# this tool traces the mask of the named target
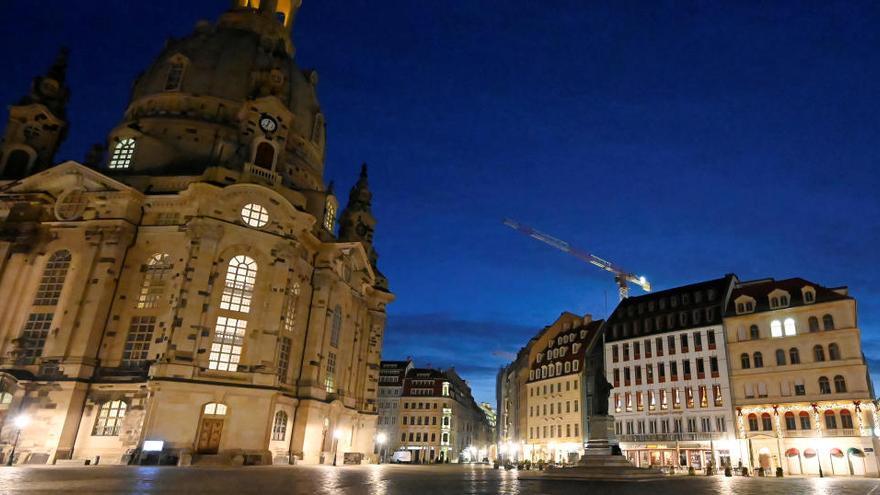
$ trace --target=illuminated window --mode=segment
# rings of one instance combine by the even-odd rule
[[[131,320],[122,358],[123,365],[129,367],[135,367],[140,366],[146,363],[148,356],[150,345],[152,341],[156,322],[156,316],[135,316]]]
[[[0,408],[6,408],[11,404],[13,397],[12,393],[7,392],[3,391],[5,392],[0,392]]]
[[[102,404],[99,410],[98,416],[96,420],[92,434],[94,436],[118,436],[121,425],[126,412],[127,407],[126,403],[120,400],[114,400]]]
[[[44,269],[42,277],[40,281],[34,301],[34,306],[56,306],[59,300],[70,264],[72,258],[70,252],[66,250],[62,250],[54,253],[49,259]]]
[[[227,406],[223,404],[217,403],[209,403],[204,406],[203,411],[204,415],[217,416],[225,416],[227,412]]]
[[[327,358],[326,372],[325,387],[327,393],[334,393],[336,389],[335,382],[336,354],[330,351]]]
[[[249,257],[240,255],[234,257],[229,263],[226,277],[225,286],[220,305],[221,309],[239,312],[248,313],[252,300],[254,287],[257,271],[257,265],[255,261]]]
[[[151,256],[146,266],[144,278],[141,290],[138,296],[137,309],[151,309],[157,307],[161,298],[164,293],[166,282],[171,272],[170,255],[158,253]]]
[[[796,335],[796,327],[794,319],[790,318],[786,318],[784,321],[784,326],[785,336],[792,336]]]
[[[116,145],[109,163],[109,169],[124,169],[129,168],[132,163],[133,155],[135,151],[136,143],[133,138],[123,138]]]
[[[771,322],[771,337],[777,338],[783,336],[782,329],[782,324],[779,320],[775,320]]]
[[[341,308],[338,304],[334,309],[332,314],[331,327],[330,345],[338,348],[341,331],[342,323],[342,312]]]
[[[323,225],[326,230],[332,233],[335,223],[335,219],[336,209],[334,203],[328,198],[326,202],[325,209],[325,213]]]
[[[263,227],[268,224],[269,220],[268,212],[262,205],[251,203],[244,206],[241,211],[241,217],[244,223],[252,227],[259,228]]]
[[[215,333],[209,358],[209,369],[223,371],[236,371],[240,360],[247,323],[247,321],[219,316],[215,328]]]
[[[288,419],[288,415],[283,411],[278,411],[275,416],[273,425],[272,440],[275,441],[284,441],[286,438],[286,432]]]

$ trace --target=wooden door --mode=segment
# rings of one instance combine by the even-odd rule
[[[197,448],[198,454],[216,454],[219,449],[223,425],[223,419],[205,417],[202,421]]]

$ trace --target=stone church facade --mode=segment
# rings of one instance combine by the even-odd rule
[[[379,364],[387,306],[393,299],[371,243],[375,226],[365,165],[340,215],[338,201],[324,181],[325,123],[316,95],[317,73],[295,66],[291,30],[300,0],[240,0],[215,23],[200,22],[191,36],[169,41],[153,64],[135,80],[131,101],[119,125],[109,133],[106,151],[93,151],[86,163],[53,161],[67,126],[66,52],[61,54],[46,74],[34,79],[29,94],[13,106],[0,152],[0,447],[5,463],[17,431],[12,419],[24,414],[31,422],[21,430],[15,460],[19,463],[50,463],[67,459],[107,463],[151,461],[190,463],[324,463],[369,460],[374,452]]]

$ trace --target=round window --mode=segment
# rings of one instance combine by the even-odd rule
[[[260,228],[268,224],[269,220],[268,212],[262,205],[252,203],[244,206],[241,211],[241,216],[244,223],[252,227]]]

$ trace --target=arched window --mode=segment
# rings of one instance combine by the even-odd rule
[[[768,413],[764,413],[761,415],[762,429],[764,431],[772,431],[773,427],[772,426],[772,419],[770,414]]]
[[[275,160],[275,148],[268,142],[263,141],[258,144],[255,152],[254,163],[257,166],[262,168],[272,170]]]
[[[286,432],[288,419],[288,415],[283,411],[278,411],[275,416],[273,425],[272,440],[275,441],[284,441],[286,438]]]
[[[831,343],[828,347],[829,360],[835,361],[836,360],[840,360],[841,356],[839,346],[835,343]]]
[[[749,430],[752,431],[758,431],[759,428],[757,415],[753,413],[748,415]]]
[[[798,349],[793,347],[789,351],[789,358],[790,364],[800,364],[799,352]]]
[[[815,345],[813,349],[814,355],[814,361],[819,362],[824,362],[825,360],[825,355],[823,347],[820,345]]]
[[[809,413],[802,410],[799,414],[800,429],[805,430],[809,430],[811,429]]]
[[[741,368],[744,369],[749,369],[750,367],[750,358],[748,354],[747,353],[743,353],[742,355],[741,353]]]
[[[826,313],[823,317],[823,329],[826,330],[834,330],[834,321],[832,315]]]
[[[567,361],[566,361],[564,365],[564,369],[565,373],[567,373],[571,372],[571,363]]]
[[[785,426],[786,430],[796,430],[797,425],[796,424],[796,419],[794,413],[789,411],[784,414]]]
[[[759,329],[757,325],[751,325],[750,328],[750,339],[752,340],[756,340],[760,338],[760,334]]]
[[[334,347],[339,347],[339,341],[341,332],[342,322],[342,311],[341,306],[337,305],[334,309],[332,315],[331,328],[330,345]]]
[[[792,318],[786,318],[784,321],[784,328],[785,336],[793,336],[797,334],[795,320]]]
[[[844,409],[840,411],[841,427],[844,429],[853,429],[853,422],[851,412],[845,409]]]
[[[818,380],[820,394],[830,394],[831,392],[830,383],[827,377],[822,376]]]
[[[558,376],[562,375],[562,371],[563,367],[562,368],[562,363],[558,362],[555,365],[555,369],[557,377]]]
[[[785,351],[781,349],[777,349],[775,353],[777,366],[784,366],[786,363],[786,358]]]
[[[782,329],[782,323],[778,320],[773,320],[771,323],[771,337],[777,338],[783,336]]]
[[[572,371],[577,372],[579,367],[579,361],[575,360],[572,363]]]
[[[136,141],[132,138],[123,138],[115,145],[109,164],[109,169],[126,169],[131,166],[136,146]]]
[[[754,367],[757,368],[762,368],[763,366],[763,360],[762,353],[760,352],[755,352],[753,355],[753,359]]]
[[[66,250],[62,250],[54,253],[49,259],[43,272],[34,301],[34,306],[54,306],[58,303],[70,264],[72,258],[70,252]]]
[[[252,258],[242,255],[237,255],[229,262],[225,281],[225,285],[220,304],[221,309],[245,313],[249,312],[252,300],[255,281],[257,273],[257,264]]]
[[[7,156],[5,165],[3,171],[3,176],[10,178],[20,178],[27,174],[27,173],[32,161],[31,155],[27,151],[20,149],[13,149]]]
[[[826,410],[824,415],[825,419],[825,425],[826,429],[833,430],[837,430],[837,423],[835,414],[833,410]]]
[[[843,393],[847,392],[845,379],[842,375],[838,375],[834,377],[834,385],[836,393]]]
[[[809,330],[811,333],[818,332],[819,330],[819,322],[817,317],[813,316],[812,316],[808,318]]]
[[[127,406],[125,402],[121,400],[116,400],[103,403],[100,407],[92,433],[93,436],[118,436],[121,425],[126,412]]]
[[[144,278],[140,292],[138,296],[137,309],[149,309],[156,308],[164,292],[166,283],[171,271],[170,255],[162,253],[158,253],[151,256],[146,265]]]

